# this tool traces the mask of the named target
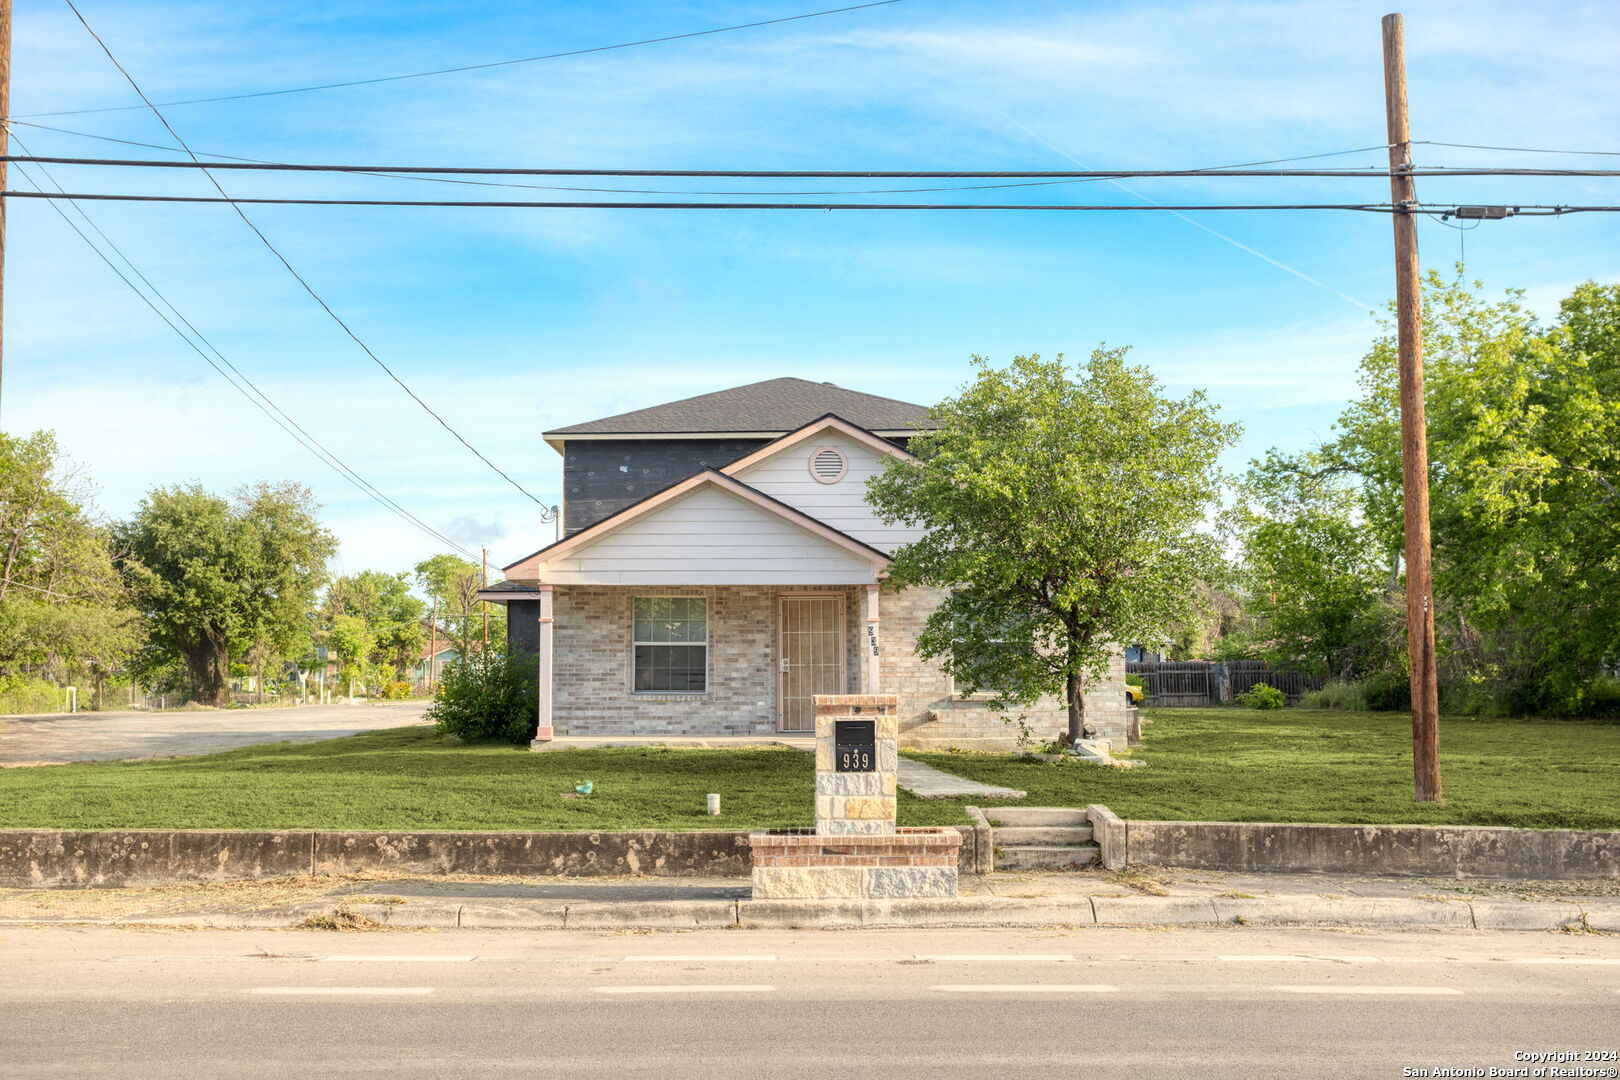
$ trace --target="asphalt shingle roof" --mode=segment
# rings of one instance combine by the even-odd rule
[[[904,431],[932,429],[935,425],[928,415],[929,407],[855,391],[827,383],[786,377],[763,381],[545,432],[546,437],[586,434],[657,434],[739,432],[767,432],[785,434],[830,413],[871,431]]]

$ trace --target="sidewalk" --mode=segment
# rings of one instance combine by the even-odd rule
[[[1248,875],[1133,867],[1120,872],[1000,874],[963,880],[963,895],[956,900],[820,901],[752,900],[747,878],[433,878],[362,875],[176,886],[144,889],[48,890],[0,889],[0,925],[83,924],[137,927],[372,930],[483,929],[684,930],[730,928],[1005,927],[1077,926],[1332,927],[1396,930],[1517,930],[1620,933],[1620,882],[1495,882],[1301,875]]]

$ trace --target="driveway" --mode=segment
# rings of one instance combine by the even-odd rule
[[[371,730],[420,724],[428,701],[172,712],[116,711],[0,717],[0,765],[42,764],[201,755],[248,745],[275,742],[310,742]]]

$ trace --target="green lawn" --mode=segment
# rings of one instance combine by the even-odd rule
[[[115,828],[268,828],[498,830],[779,827],[808,825],[812,817],[812,757],[790,749],[688,750],[644,748],[531,752],[500,746],[466,746],[417,726],[298,745],[272,744],[191,759],[0,769],[0,827]],[[1138,755],[1150,765],[1134,771],[993,754],[913,754],[949,772],[1029,791],[1028,805],[1081,806],[1098,801],[1133,818],[1519,825],[1529,827],[1620,828],[1620,725],[1559,721],[1443,720],[1441,737],[1446,803],[1436,807],[1412,803],[1408,720],[1402,715],[1286,710],[1155,710]],[[901,793],[901,824],[960,824],[962,801],[925,802]],[[723,794],[724,817],[706,817],[703,804],[709,791]],[[595,782],[595,795],[571,799],[572,786],[583,779]]]
[[[959,775],[1029,791],[1028,804],[1076,806],[1102,802],[1122,817],[1142,819],[1499,825],[1541,828],[1620,829],[1620,724],[1546,720],[1441,719],[1440,736],[1444,804],[1413,803],[1410,722],[1405,714],[1304,710],[1158,709],[1133,755],[1149,763],[1145,768],[1125,770],[999,755],[936,753],[910,755]]]
[[[269,828],[485,830],[695,829],[809,825],[813,820],[813,757],[784,747],[732,750],[613,749],[530,752],[525,748],[463,745],[428,728],[413,726],[303,744],[265,744],[202,757],[154,761],[0,769],[0,827],[123,828]],[[723,794],[723,817],[707,817],[704,798],[712,791]],[[588,797],[571,797],[576,781],[594,782],[596,791]]]

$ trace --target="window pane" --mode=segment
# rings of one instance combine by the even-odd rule
[[[705,642],[707,638],[706,629],[706,600],[702,598],[672,597],[647,597],[634,600],[634,642]]]
[[[635,659],[634,690],[644,692],[704,692],[706,688],[706,647],[702,645],[636,645],[634,649]]]

